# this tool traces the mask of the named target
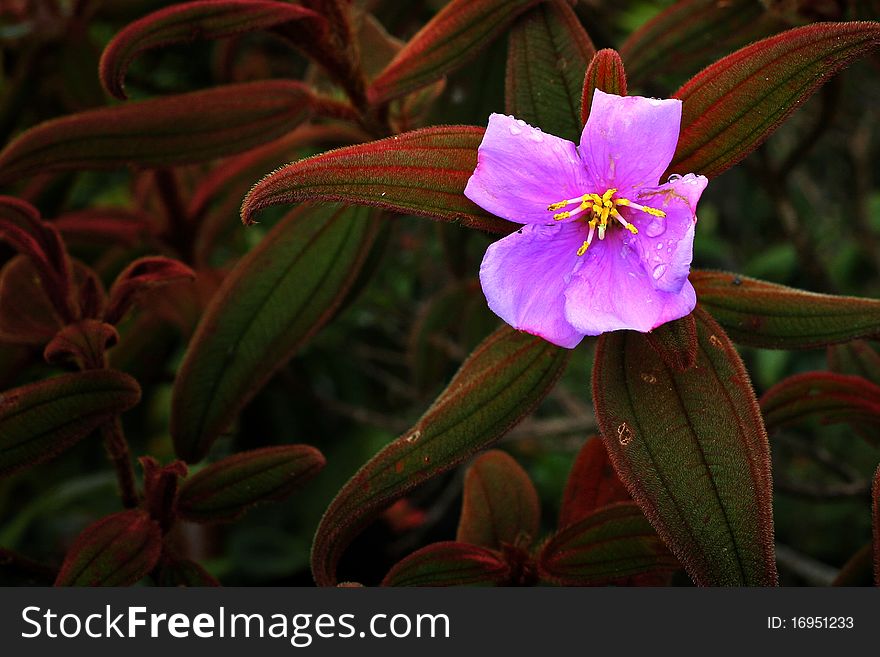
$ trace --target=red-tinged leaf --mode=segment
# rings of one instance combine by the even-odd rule
[[[505,91],[507,112],[547,132],[577,142],[583,126],[580,120],[580,93],[582,88],[584,71],[595,53],[595,48],[574,11],[566,1],[540,4],[516,20],[509,34]]]
[[[187,520],[203,523],[229,521],[242,516],[250,507],[262,502],[284,499],[303,486],[322,470],[326,462],[322,454],[316,449],[307,445],[287,445],[247,451],[214,463],[187,479],[181,487],[178,508],[179,515]]]
[[[50,222],[60,233],[67,244],[104,245],[120,245],[130,247],[140,245],[156,231],[153,218],[143,212],[119,208],[93,208],[62,214]]]
[[[808,349],[880,334],[880,300],[818,294],[724,272],[693,270],[690,276],[702,308],[710,313],[724,328],[734,342],[755,347],[785,349]]]
[[[863,340],[856,340],[851,342],[828,347],[827,354],[828,363],[831,370],[841,374],[846,374],[860,376],[875,384],[880,386],[880,354],[867,342]]]
[[[767,436],[748,375],[737,352],[715,320],[698,308],[694,313],[698,335],[697,363],[685,372],[676,372],[667,366],[642,334],[628,331],[603,334],[597,343],[593,378],[593,394],[598,422],[614,467],[647,518],[698,585],[774,585],[777,581],[773,535],[772,493]]]
[[[464,543],[450,541],[431,544],[411,554],[393,567],[383,580],[382,586],[494,586],[506,584],[511,576],[510,569],[497,551]]]
[[[113,326],[94,319],[86,319],[76,323],[68,325],[61,329],[47,345],[44,351],[44,358],[48,363],[61,365],[72,362],[79,370],[89,370],[106,368],[106,351],[118,342],[119,335]]]
[[[861,377],[825,372],[809,372],[786,378],[766,391],[760,400],[761,407],[767,427],[771,431],[817,419],[826,424],[846,423],[858,429],[867,437],[873,437],[872,442],[877,443],[877,432],[880,428],[880,387]]]
[[[194,280],[196,276],[194,271],[179,261],[164,257],[155,256],[141,258],[131,263],[118,275],[109,292],[109,303],[104,316],[105,321],[110,324],[117,324],[137,301],[138,297],[144,290],[163,286],[175,281],[184,280]]]
[[[684,372],[695,364],[697,355],[697,336],[696,323],[693,315],[689,315],[673,322],[667,322],[646,335],[648,341],[661,357],[668,367],[678,372]]]
[[[537,492],[525,470],[507,453],[499,450],[490,450],[476,459],[468,469],[465,478],[462,509],[456,541],[498,550],[507,545],[525,548],[531,545],[537,537],[540,527],[540,503]]]
[[[383,25],[371,14],[365,14],[361,20],[358,29],[357,40],[360,46],[360,63],[364,73],[369,79],[373,79],[384,69],[403,47],[404,42],[389,34]]]
[[[872,489],[873,547],[874,563],[874,585],[880,587],[880,467],[878,467],[874,477]]]
[[[845,22],[841,23],[821,23],[793,29],[745,47],[713,64],[686,83],[673,96],[683,101],[681,132],[677,148],[669,172],[693,172],[713,177],[737,163],[757,147],[828,78],[880,44],[880,22]]]
[[[244,151],[283,135],[307,119],[311,112],[313,98],[308,88],[299,82],[282,80],[267,80],[238,84],[93,110],[48,121],[27,130],[0,152],[0,184],[38,173],[72,170],[113,168],[128,165],[155,167],[206,161]]]
[[[452,468],[476,453],[489,447],[533,410],[553,386],[566,367],[572,351],[558,348],[541,339],[502,326],[485,340],[462,365],[445,390],[412,428],[379,452],[355,474],[337,495],[326,512],[317,531],[312,552],[312,570],[317,583],[323,586],[336,584],[336,564],[351,540],[385,508],[416,486]]]
[[[16,256],[4,265],[0,273],[0,341],[12,344],[37,345],[42,346],[49,342],[59,330],[65,325],[65,321],[59,316],[43,284],[43,279],[32,260],[24,256]]]
[[[636,504],[623,502],[600,508],[577,522],[561,530],[544,545],[537,559],[539,577],[546,582],[568,586],[603,585],[639,574],[675,570],[679,568],[678,562],[668,550]]]
[[[378,141],[338,149],[293,163],[266,176],[253,187],[243,202],[241,216],[245,224],[253,223],[255,214],[268,206],[309,201],[339,201],[347,203],[376,206],[402,213],[409,213],[449,222],[458,222],[470,227],[506,234],[515,230],[516,225],[488,214],[464,196],[463,191],[477,164],[477,149],[485,132],[482,128],[466,126],[443,126],[422,129]]]
[[[364,208],[326,205],[298,207],[271,230],[259,245],[238,263],[213,297],[187,350],[174,387],[172,403],[172,434],[177,454],[190,463],[201,459],[219,434],[228,426],[239,410],[284,363],[333,316],[360,273],[379,228],[376,213]]]
[[[73,445],[109,419],[136,405],[140,398],[140,388],[135,380],[123,373],[110,370],[94,370],[55,377],[6,391],[0,397],[0,476],[50,460]]]
[[[71,269],[66,250],[57,229],[52,225],[42,221],[36,208],[25,201],[10,196],[0,196],[0,240],[5,240],[20,253],[30,258],[42,280],[42,284],[57,313],[65,320],[72,320],[76,315],[71,298]]]
[[[581,124],[586,124],[590,113],[594,92],[597,89],[607,93],[622,96],[627,96],[627,79],[623,63],[619,54],[614,49],[601,49],[590,62],[583,80],[580,105]]]
[[[163,466],[154,458],[150,456],[139,457],[139,462],[143,470],[144,476],[144,506],[152,518],[157,522],[164,533],[170,529],[177,517],[177,507],[179,480],[188,474],[188,467],[180,461],[174,461],[167,465]]]
[[[614,471],[603,442],[599,437],[592,437],[587,439],[576,458],[564,489],[559,518],[559,527],[563,528],[582,520],[598,509],[613,503],[631,500],[629,493]]]
[[[781,29],[784,24],[768,13],[763,3],[757,0],[681,0],[661,12],[627,38],[620,49],[630,77],[634,83],[656,83],[657,78],[681,80],[721,57],[738,48]]]
[[[303,7],[278,1],[248,0],[199,0],[170,6],[152,13],[128,25],[115,36],[106,47],[102,55],[99,67],[100,80],[106,90],[115,98],[125,99],[124,78],[129,65],[142,53],[154,48],[201,39],[216,39],[251,31],[267,29],[297,20],[317,21],[321,18],[312,11]]]
[[[217,587],[221,586],[220,582],[199,564],[191,560],[163,555],[159,563],[158,578],[158,585],[164,587]]]
[[[505,31],[517,16],[542,0],[452,0],[412,38],[368,89],[368,96],[372,104],[380,104],[424,86],[455,70],[474,57]]]
[[[158,562],[162,547],[162,535],[158,524],[143,510],[135,509],[110,515],[86,527],[69,548],[54,586],[130,586],[146,576]]]

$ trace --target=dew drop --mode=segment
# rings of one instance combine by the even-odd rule
[[[668,247],[670,248],[667,248],[667,254],[669,254],[671,255],[673,251],[672,247]]]
[[[525,121],[521,119],[517,119],[516,122],[518,124],[521,126],[525,126],[527,125]],[[513,118],[512,115],[511,118]]]
[[[663,243],[661,242],[662,243],[658,243],[656,248],[657,248],[658,251],[663,249]]]
[[[650,373],[644,372],[640,374],[643,381],[649,384],[655,384],[657,381],[656,377]]]
[[[536,129],[532,129],[529,135],[530,140],[536,143],[540,143],[544,141],[544,137],[540,130]]]
[[[668,268],[666,263],[656,265],[653,269],[652,275],[655,280],[658,280],[664,275]]]
[[[668,179],[668,183],[669,181],[671,183],[679,180],[683,177],[682,176],[678,174],[671,174]]]
[[[382,191],[384,192],[381,192],[381,196],[383,197],[386,196],[386,192]]]
[[[649,104],[652,106],[659,106],[662,104],[662,100],[658,99],[653,98],[649,99]]]
[[[419,440],[421,436],[421,431],[417,430],[404,438],[405,442],[410,443],[414,443]]]
[[[510,134],[515,136],[520,134],[522,133],[522,129],[516,125],[512,123],[509,127],[509,130]]]
[[[643,230],[647,236],[653,238],[662,235],[666,230],[666,219],[662,217],[653,217],[651,221]]]
[[[714,334],[710,336],[709,341],[712,345],[718,348],[722,348],[723,350],[723,344],[721,340],[715,335]]]
[[[624,422],[618,426],[617,430],[619,445],[625,446],[629,444],[632,440],[634,436],[633,431],[631,430],[626,422]]]
[[[427,465],[428,463],[429,465],[431,461],[431,457],[426,455],[426,456],[423,457],[423,463]]]

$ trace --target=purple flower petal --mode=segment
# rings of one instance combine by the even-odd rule
[[[630,244],[639,238],[622,231],[613,231],[600,243],[594,243],[582,258],[582,262],[565,290],[565,317],[576,330],[586,335],[597,335],[608,331],[627,329],[647,332],[666,322],[685,316],[692,311],[696,303],[695,290],[686,279],[678,292],[668,292],[656,289],[652,276],[645,271],[638,253]]]
[[[464,191],[465,196],[485,210],[505,219],[525,224],[553,222],[553,213],[548,210],[548,205],[561,200],[580,196],[592,190],[587,188],[585,171],[578,157],[576,147],[572,142],[542,132],[515,118],[493,113],[478,152],[478,164]]]
[[[514,328],[539,336],[561,347],[574,348],[584,337],[566,320],[564,291],[580,258],[575,253],[584,240],[582,224],[570,224],[528,225],[489,246],[484,257],[480,270],[481,284],[491,310]]]
[[[624,197],[632,187],[655,186],[671,161],[678,141],[681,117],[681,101],[676,99],[663,100],[633,96],[623,97],[605,93],[597,89],[594,93],[590,115],[581,137],[580,156],[599,194],[609,188],[617,188]]]
[[[639,211],[624,208],[623,212],[626,218],[637,226],[639,234],[630,240],[630,246],[637,250],[645,272],[650,275],[657,290],[676,292],[681,289],[689,273],[693,254],[693,243],[696,218],[695,210],[700,197],[708,182],[706,177],[689,174],[661,186],[639,190],[634,200],[638,203],[660,209],[666,213],[666,217],[655,217]]]

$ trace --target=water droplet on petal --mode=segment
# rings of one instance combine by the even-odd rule
[[[662,100],[653,98],[649,98],[649,104],[652,106],[659,106],[662,104]]]
[[[521,119],[517,119],[516,122],[521,126],[525,126],[527,125],[525,121]],[[510,118],[514,118],[512,115]]]
[[[653,238],[662,235],[666,230],[666,219],[663,217],[653,217],[649,224],[644,227],[643,229],[646,235]]]
[[[544,141],[544,137],[539,129],[533,129],[529,134],[530,140],[536,143],[540,143]]]
[[[682,177],[681,175],[677,174],[671,174],[668,179],[668,182],[672,183],[677,181],[681,179]]]
[[[655,266],[653,270],[652,275],[655,280],[658,280],[664,275],[668,268],[668,264],[662,263],[664,264],[659,264]]]
[[[521,128],[520,128],[514,124],[509,125],[509,130],[510,134],[515,136],[521,134],[522,132]]]
[[[664,246],[662,242],[659,242],[656,247],[658,251],[663,249],[663,245]]]

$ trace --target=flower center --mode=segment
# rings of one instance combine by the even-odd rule
[[[574,210],[558,212],[553,215],[553,220],[560,221],[585,212],[590,212],[584,219],[589,225],[589,232],[587,238],[577,252],[578,257],[584,255],[592,242],[594,236],[598,231],[598,239],[603,240],[611,218],[616,219],[622,226],[633,234],[639,233],[637,227],[627,221],[618,211],[617,207],[630,207],[656,217],[666,217],[666,212],[652,207],[641,205],[623,197],[616,197],[617,188],[612,188],[607,190],[601,195],[594,193],[553,203],[546,208],[552,212],[575,203],[580,204]]]

